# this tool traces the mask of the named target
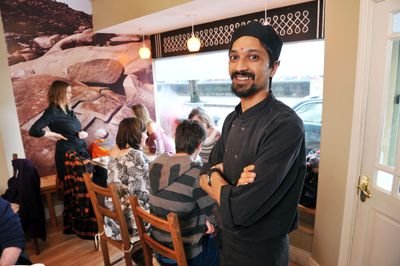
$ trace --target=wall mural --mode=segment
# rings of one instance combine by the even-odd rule
[[[91,11],[81,11],[77,8],[72,8],[68,5],[68,1],[40,0],[2,0],[0,4],[0,8],[7,46],[8,60],[15,100],[26,157],[32,160],[38,168],[40,175],[55,174],[54,157],[55,141],[45,138],[38,139],[29,136],[28,131],[30,127],[41,115],[47,106],[47,91],[52,81],[60,79],[68,81],[72,86],[72,106],[85,131],[89,133],[87,140],[88,146],[94,141],[96,129],[105,128],[114,139],[120,120],[131,115],[130,106],[137,103],[142,103],[148,107],[151,117],[155,119],[154,89],[151,59],[143,60],[138,57],[138,51],[142,45],[142,37],[137,35],[103,34],[93,32]],[[150,46],[149,40],[146,40],[148,48]]]

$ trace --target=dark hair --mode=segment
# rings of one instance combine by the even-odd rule
[[[176,152],[184,152],[190,155],[193,154],[196,149],[206,138],[206,133],[204,128],[196,121],[184,120],[176,127],[175,138],[175,142]]]
[[[275,60],[273,59],[271,49],[264,43],[260,41],[261,46],[265,49],[269,57],[268,68],[272,68],[274,63],[277,61],[273,61]]]
[[[266,44],[260,41],[261,45],[264,47],[268,54],[270,59],[268,65],[269,68],[272,68],[275,63],[279,64],[281,62],[279,61],[274,61],[271,50]],[[269,89],[271,93],[272,91],[272,77],[269,77]]]
[[[51,106],[60,106],[61,103],[66,101],[67,87],[71,85],[70,84],[64,81],[59,80],[55,80],[51,85],[48,91],[48,104]]]
[[[206,129],[210,128],[215,125],[214,124],[214,123],[210,116],[206,113],[204,109],[200,107],[195,107],[197,108],[192,109],[188,117],[189,120],[192,120],[196,115],[201,121],[207,125],[207,127]]]
[[[126,118],[122,120],[119,124],[118,130],[116,138],[116,143],[119,148],[122,149],[129,147],[136,149],[140,149],[142,134],[146,129],[145,125],[142,121],[142,120],[136,117],[132,117],[130,118]]]

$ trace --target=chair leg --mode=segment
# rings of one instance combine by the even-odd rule
[[[102,251],[104,263],[105,266],[111,266],[111,265],[108,249],[107,241],[104,239],[100,238],[101,251]]]
[[[145,244],[143,246],[142,244],[144,258],[146,266],[152,266],[153,264],[153,252],[150,247]]]
[[[33,242],[36,255],[39,255],[40,253],[39,245],[38,242],[37,238],[33,238]]]
[[[132,259],[130,252],[124,252],[124,255],[126,266],[133,266]]]

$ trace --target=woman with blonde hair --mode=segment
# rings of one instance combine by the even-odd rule
[[[162,128],[161,128],[151,119],[148,111],[146,107],[142,104],[137,104],[132,107],[133,115],[139,118],[143,121],[146,126],[147,133],[148,137],[146,141],[146,145],[148,146],[150,152],[154,154],[157,150],[157,146],[159,146],[159,152],[163,153],[164,152],[171,154],[175,154],[175,145],[173,139],[167,136]]]

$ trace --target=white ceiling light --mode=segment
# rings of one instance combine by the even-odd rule
[[[139,57],[142,59],[149,59],[151,55],[151,52],[149,48],[147,46],[146,48],[145,41],[145,37],[143,32],[142,35],[142,41],[143,45],[139,50]]]
[[[188,50],[191,52],[196,52],[200,50],[201,44],[200,40],[199,38],[195,36],[194,31],[193,19],[193,15],[188,16],[191,18],[192,30],[191,38],[188,39],[187,44]]]

